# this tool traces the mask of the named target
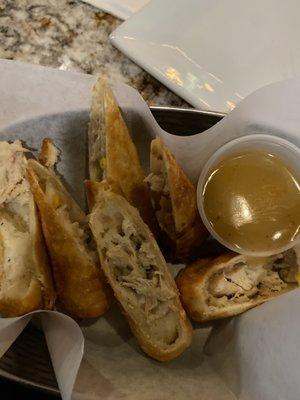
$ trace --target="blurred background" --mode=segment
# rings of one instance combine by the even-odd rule
[[[0,58],[16,60],[58,68],[62,70],[68,70],[91,74],[104,74],[113,80],[117,79],[129,84],[139,90],[146,101],[152,105],[161,105],[184,106],[186,103],[145,72],[109,43],[109,36],[122,22],[119,18],[104,12],[99,9],[80,1],[56,0],[0,0]]]

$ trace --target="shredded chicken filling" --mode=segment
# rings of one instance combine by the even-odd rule
[[[134,310],[134,316],[138,315],[139,322],[147,324],[147,328],[156,339],[164,344],[169,345],[175,342],[179,335],[178,330],[178,318],[174,308],[174,300],[176,293],[173,288],[168,285],[157,265],[156,258],[152,251],[151,244],[148,243],[143,235],[139,233],[134,225],[130,220],[125,218],[120,214],[114,214],[113,218],[102,216],[102,225],[105,227],[102,240],[103,246],[103,254],[109,264],[109,269],[113,279],[126,299],[127,308]]]
[[[5,292],[7,296],[17,294],[18,296],[27,291],[32,279],[32,246],[30,234],[30,217],[32,210],[30,210],[30,205],[33,205],[33,199],[29,189],[29,183],[21,176],[22,172],[22,160],[21,158],[17,169],[20,179],[12,188],[3,200],[0,206],[0,261],[2,266],[1,270],[1,274],[5,276],[5,279],[1,279],[1,290]]]
[[[68,203],[55,184],[52,180],[48,179],[44,182],[44,187],[45,195],[49,203],[55,208],[57,215],[61,217],[64,221],[65,228],[70,230],[71,235],[79,241],[88,251],[93,261],[97,261],[98,259],[96,249],[96,245],[91,233],[86,217],[83,214],[83,218],[80,219],[77,217],[75,212],[72,212],[72,205]]]
[[[16,141],[10,145],[8,142],[1,142],[0,149],[0,204],[3,204],[4,202],[8,203],[10,199],[13,199],[19,190],[18,184],[23,182],[22,181],[25,170],[25,165],[23,161],[25,149],[22,146],[20,141]]]
[[[211,277],[208,286],[209,295],[208,300],[209,305],[219,307],[228,305],[228,302],[235,303],[240,303],[247,302],[251,299],[263,298],[271,296],[286,289],[288,283],[297,283],[295,278],[298,268],[296,254],[294,250],[289,250],[271,259],[267,263],[252,265],[245,260],[234,264],[229,267],[219,271]]]
[[[149,185],[151,192],[152,204],[155,210],[156,216],[159,223],[161,229],[168,233],[171,236],[175,236],[176,232],[170,195],[169,189],[167,181],[167,173],[165,169],[162,161],[158,160],[160,164],[159,172],[149,174],[145,180]]]

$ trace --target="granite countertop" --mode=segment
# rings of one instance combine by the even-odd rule
[[[56,0],[0,0],[0,58],[12,59],[54,67],[64,70],[70,70],[93,74],[104,74],[113,81],[120,80],[136,88],[149,104],[161,105],[186,106],[186,103],[131,61],[109,43],[109,35],[122,21],[80,1]]]

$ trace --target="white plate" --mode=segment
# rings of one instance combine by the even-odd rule
[[[184,99],[198,108],[223,112],[228,112],[243,98],[256,89],[272,82],[300,75],[300,26],[299,22],[300,4],[298,0],[185,0],[152,0],[149,5],[121,25],[111,36],[112,43],[151,74]]]

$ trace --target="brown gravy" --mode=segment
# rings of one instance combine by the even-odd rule
[[[252,151],[248,152],[232,155],[220,162],[211,172],[203,191],[204,201],[204,210],[209,222],[219,236],[224,240],[240,249],[247,251],[268,252],[283,247],[296,238],[300,230],[300,181],[289,167],[276,155],[261,151]]]

